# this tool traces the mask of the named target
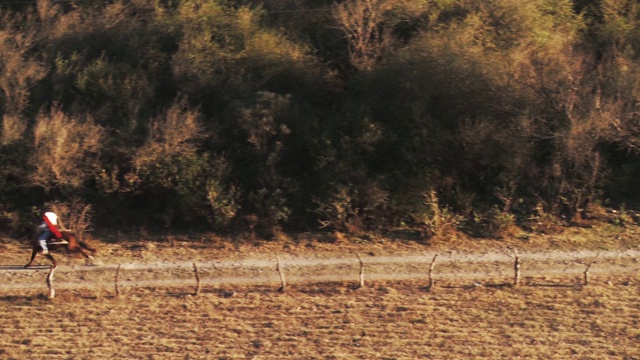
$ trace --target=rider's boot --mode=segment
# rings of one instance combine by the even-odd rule
[[[49,253],[46,243],[46,240],[39,240],[39,244],[42,249],[41,254],[45,255]]]

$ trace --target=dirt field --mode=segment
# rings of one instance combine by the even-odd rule
[[[17,240],[2,239],[0,261],[0,359],[442,359],[640,359],[640,276],[638,228],[607,228],[597,232],[577,230],[560,235],[470,242],[453,240],[424,244],[402,240],[376,239],[364,243],[341,239],[330,243],[308,237],[257,246],[251,242],[201,238],[176,237],[155,241],[91,241],[99,249],[96,265],[86,266],[82,259],[56,253],[60,264],[55,274],[56,298],[49,301],[44,281],[48,270],[18,270],[16,266],[26,263],[29,250]],[[522,285],[513,288],[513,248],[517,248],[521,259]],[[275,268],[276,256],[280,257],[288,282],[286,292],[278,292],[280,281]],[[434,270],[435,286],[428,291],[426,272],[435,253],[439,255]],[[358,289],[359,267],[356,252],[364,262],[365,287]],[[200,295],[194,296],[196,282],[193,263],[197,264],[201,281]],[[115,295],[115,273],[120,265],[119,296]],[[583,272],[590,263],[589,284],[584,286]],[[38,257],[37,265],[47,264]]]

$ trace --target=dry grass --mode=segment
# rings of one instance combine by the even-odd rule
[[[284,294],[273,288],[255,286],[220,289],[205,288],[199,297],[189,296],[191,289],[134,289],[119,297],[88,290],[66,291],[50,302],[36,291],[0,297],[0,309],[4,325],[0,331],[0,357],[7,359],[42,358],[59,359],[133,358],[138,359],[477,359],[515,358],[539,359],[638,359],[640,344],[640,312],[638,279],[611,279],[613,285],[602,283],[584,288],[559,286],[489,287],[448,287],[426,292],[415,282],[378,283],[356,291],[351,284],[337,283],[294,285]]]
[[[56,254],[62,266],[56,274],[57,296],[52,300],[47,299],[43,271],[0,272],[0,317],[0,358],[7,359],[439,359],[640,359],[640,276],[637,271],[638,259],[633,256],[598,258],[589,286],[579,285],[587,257],[581,263],[562,259],[524,259],[522,287],[491,285],[510,280],[509,263],[477,262],[446,263],[445,249],[478,254],[515,247],[523,250],[637,249],[638,227],[605,227],[598,229],[578,229],[544,237],[516,237],[497,241],[452,239],[447,243],[434,242],[428,245],[410,241],[373,240],[365,243],[348,242],[332,243],[311,239],[264,243],[236,243],[219,239],[151,241],[94,242],[103,265],[90,271],[72,270],[83,260]],[[175,261],[213,262],[251,258],[273,261],[276,254],[312,259],[329,254],[348,256],[357,252],[365,256],[366,288],[357,289],[357,259],[353,255],[353,266],[348,268],[296,267],[285,262],[289,282],[285,293],[280,292],[275,266],[264,269],[275,281],[266,283],[204,283],[199,296],[194,296],[193,268],[144,267],[122,270],[120,281],[132,281],[134,285],[122,286],[119,298],[112,287],[115,269],[107,264],[162,264]],[[374,280],[373,258],[385,255],[412,255],[426,253],[443,253],[436,268],[436,286],[425,292],[426,278],[392,281]],[[29,251],[13,240],[0,241],[0,263],[8,266],[25,263]],[[255,268],[201,268],[203,279],[240,276],[264,276]],[[323,271],[348,272],[348,282],[319,283]],[[484,286],[472,286],[476,278],[461,276],[462,272],[476,274]],[[431,255],[415,271],[426,274]],[[401,264],[391,264],[381,270],[404,271]],[[176,280],[156,288],[153,281],[167,279]],[[27,288],[10,287],[14,284],[38,284]],[[460,276],[442,277],[447,271]],[[563,272],[577,267],[580,272]]]

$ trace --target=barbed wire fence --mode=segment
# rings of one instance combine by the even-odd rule
[[[162,288],[193,288],[184,294],[195,296],[201,295],[205,286],[211,288],[273,284],[279,293],[287,291],[289,284],[300,285],[315,283],[325,286],[349,286],[354,289],[365,289],[365,282],[389,282],[409,280],[425,284],[418,289],[433,292],[436,288],[477,287],[565,286],[584,287],[594,284],[594,275],[605,279],[621,275],[637,276],[640,270],[638,265],[639,251],[614,252],[589,252],[573,258],[560,257],[556,258],[533,254],[525,255],[512,248],[510,253],[462,257],[438,253],[407,256],[374,256],[364,257],[359,252],[350,257],[306,259],[298,258],[283,259],[280,255],[275,255],[275,259],[255,259],[201,262],[134,264],[114,264],[98,266],[64,266],[56,268],[45,266],[34,267],[33,271],[48,271],[45,280],[48,290],[48,299],[55,299],[57,287],[65,289],[108,288],[112,286],[114,295],[119,297],[125,288],[145,287]],[[34,288],[37,283],[10,283],[0,284],[0,289],[15,289]],[[613,268],[609,265],[598,267],[599,262],[605,263],[613,259],[623,259],[624,264]],[[54,275],[57,270],[68,276],[65,282],[54,284]],[[91,281],[90,272],[102,272],[97,281]],[[0,270],[19,271],[31,270],[4,266]],[[70,274],[79,273],[80,280],[74,280]],[[109,282],[109,273],[114,274]],[[439,265],[436,272],[436,260]]]

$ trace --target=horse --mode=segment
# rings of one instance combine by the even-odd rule
[[[47,240],[47,246],[49,250],[64,249],[69,253],[80,253],[84,258],[93,260],[93,256],[86,253],[85,250],[94,254],[98,251],[90,247],[84,242],[77,239],[77,237],[74,232],[65,230],[61,231],[62,237],[59,239],[52,238]],[[37,254],[42,250],[37,240],[32,242],[32,252],[30,260],[23,268],[28,268],[32,264]],[[43,255],[51,261],[53,268],[56,268],[57,263],[54,257],[49,253]]]

